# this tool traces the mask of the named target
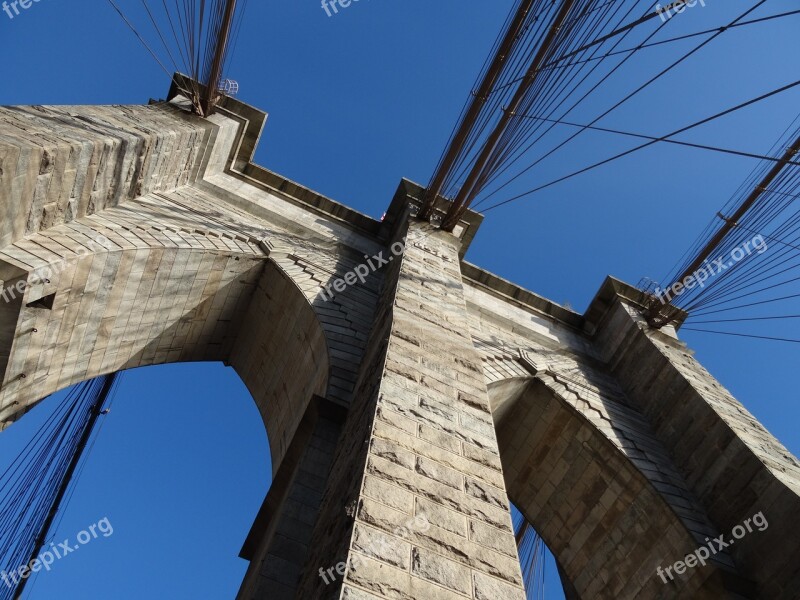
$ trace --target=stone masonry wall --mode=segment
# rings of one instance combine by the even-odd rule
[[[273,600],[293,600],[312,548],[314,529],[330,472],[331,465],[341,432],[342,418],[347,411],[318,397],[311,402],[300,426],[295,433],[291,448],[272,482],[267,498],[240,556],[250,561],[250,566],[237,596],[237,600],[257,600],[264,597]]]
[[[720,597],[721,586],[736,587],[738,576],[732,558],[723,550],[711,558],[707,567],[666,585],[657,575],[656,567],[669,565],[705,543],[705,539],[719,534],[642,414],[631,403],[591,343],[591,337],[576,329],[566,330],[521,307],[505,303],[476,288],[471,290],[470,324],[475,345],[481,353],[500,442],[504,472],[511,497],[548,544],[583,597],[645,598],[684,595]],[[533,393],[535,381],[545,385],[546,392]]]
[[[35,232],[79,218],[153,191],[166,191],[188,183],[198,176],[214,127],[208,122],[188,116],[172,104],[158,104],[149,106],[0,107],[0,248]]]
[[[344,576],[336,575],[334,584],[324,586],[313,562],[309,565],[302,597],[327,598],[343,582],[340,597],[355,600],[431,598],[444,600],[471,599],[524,599],[519,562],[515,554],[508,503],[480,360],[469,334],[459,266],[457,240],[448,234],[431,232],[428,225],[411,222],[406,250],[397,274],[396,294],[384,299],[392,303],[385,357],[378,388],[362,409],[354,407],[352,421],[365,429],[346,431],[346,440],[363,440],[361,453],[347,452],[358,461],[351,472],[335,468],[335,475],[352,477],[357,468],[363,470],[355,503],[338,506],[342,521],[348,512],[353,517],[348,549],[337,554],[318,553],[319,567],[325,569],[343,561],[348,565]],[[384,328],[373,348],[380,352]],[[329,505],[343,499],[328,497]],[[335,543],[324,546],[328,550],[337,548]]]
[[[222,173],[239,125],[222,115],[207,121],[189,115],[173,104],[148,106],[112,107],[13,107],[0,109],[0,253],[0,289],[28,279],[25,299],[0,304],[0,369],[6,381],[0,390],[0,420],[6,422],[27,410],[45,394],[106,369],[191,359],[228,360],[238,331],[229,309],[233,299],[240,296],[244,305],[236,308],[236,318],[242,317],[268,251],[258,243],[266,239],[273,247],[271,258],[314,307],[309,316],[322,324],[329,364],[327,397],[346,406],[351,398],[361,356],[370,327],[382,274],[374,272],[363,285],[351,286],[333,299],[320,299],[324,287],[351,270],[375,244],[330,219],[310,216],[275,196]],[[27,329],[31,317],[51,321],[53,333],[65,306],[87,336],[70,340],[69,360],[79,360],[79,368],[45,364],[54,353],[47,345],[54,339],[31,336]],[[76,252],[83,252],[80,276],[90,276],[90,290],[99,285],[99,303],[91,304],[88,297],[78,302],[81,287],[70,288],[71,301],[60,287],[76,269]],[[146,308],[154,327],[125,330],[131,306]],[[158,285],[168,285],[174,304],[169,311],[159,309],[157,286],[150,298],[146,283],[156,276]],[[199,330],[207,315],[218,316],[218,307],[208,304],[215,293],[215,301],[228,301],[215,332]],[[29,310],[25,305],[55,292],[56,311]],[[36,284],[30,273],[55,264],[57,273],[48,284]],[[196,291],[211,274],[211,283],[203,291],[203,311],[192,304]],[[188,321],[196,338],[211,345],[206,353],[183,334]],[[125,301],[115,298],[106,306],[104,293],[116,283]],[[110,251],[90,245],[97,235],[113,240]],[[236,274],[246,265],[252,270],[243,292]],[[177,287],[192,294],[187,305],[178,305]],[[275,438],[274,459],[289,441]],[[57,341],[59,361],[66,351],[65,341]],[[138,358],[127,353],[149,346]],[[221,291],[213,285],[223,272]],[[215,177],[215,184],[207,184],[200,177]],[[35,367],[29,361],[41,354]],[[80,361],[92,359],[89,369]],[[240,197],[225,188],[241,191]]]
[[[628,395],[649,421],[657,437],[664,445],[717,528],[726,534],[725,541],[732,541],[731,530],[761,511],[769,524],[767,530],[750,533],[731,544],[728,550],[742,573],[756,582],[758,598],[795,598],[800,585],[800,535],[796,526],[797,516],[800,512],[800,462],[784,447],[694,359],[682,343],[657,332],[650,331],[632,306],[619,301],[609,314],[598,341],[598,348],[604,349],[613,372]]]
[[[384,370],[399,272],[401,261],[392,261],[384,274],[384,284],[371,333],[368,339],[353,399],[336,453],[312,539],[311,550],[296,598],[318,598],[322,600],[341,598],[341,572],[336,572],[335,578],[326,580],[319,573],[345,563],[353,530],[353,521],[362,484],[359,474],[363,472],[369,447],[370,433],[376,409],[376,401]],[[373,486],[374,494],[379,494],[388,505],[393,505],[392,497],[403,491],[387,485],[377,487]]]
[[[717,594],[720,566],[753,579],[757,597],[789,599],[800,586],[800,539],[793,522],[800,509],[800,463],[705,371],[679,341],[645,329],[632,307],[617,301],[602,323],[574,313],[460,262],[457,239],[412,219],[379,223],[249,163],[265,115],[232,101],[224,111],[204,121],[170,104],[124,107],[0,107],[0,286],[27,280],[24,296],[0,303],[0,430],[50,392],[112,370],[183,360],[228,360],[244,378],[265,418],[276,471],[290,451],[312,394],[350,411],[325,484],[330,458],[338,423],[295,464],[287,497],[304,507],[302,536],[292,529],[293,503],[281,515],[282,537],[263,537],[252,542],[276,560],[252,565],[254,598],[271,598],[270,582],[290,574],[274,567],[292,556],[291,585],[301,580],[297,598],[364,600],[522,600],[524,595],[505,489],[511,478],[520,505],[564,524],[556,529],[570,576],[586,594],[622,593],[669,598],[671,587],[649,588],[658,523],[665,524],[664,546],[681,553],[707,535],[726,531],[761,510],[771,527],[736,542],[706,579],[696,574],[675,593]],[[539,381],[532,411],[516,403],[516,428],[506,433],[513,455],[502,460],[486,383]],[[383,247],[392,228],[410,237],[405,254],[365,281],[327,299],[322,290]],[[614,540],[603,521],[610,513],[630,540],[613,562],[596,556]],[[43,282],[32,277],[34,270],[59,264]],[[531,442],[534,425],[553,438]],[[556,485],[571,488],[572,496],[552,495]],[[111,247],[92,247],[99,233]],[[310,495],[302,478],[317,477]],[[532,465],[544,479],[533,486]],[[620,480],[605,478],[611,464]],[[615,485],[616,498],[609,498],[605,485]]]

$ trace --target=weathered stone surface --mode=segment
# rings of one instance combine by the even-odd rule
[[[411,545],[394,539],[378,530],[358,524],[354,530],[352,549],[369,557],[404,570],[408,570],[410,562]]]
[[[412,564],[411,571],[413,575],[440,585],[444,588],[458,592],[467,596],[471,596],[470,571],[467,567],[422,548],[414,547],[412,551]]]
[[[519,590],[501,581],[476,573],[474,576],[474,596],[475,600],[493,600],[497,599],[520,600],[524,600],[525,596],[520,594]]]
[[[512,557],[517,557],[517,552],[516,545],[511,542],[505,532],[480,521],[469,520],[469,539],[474,542]]]

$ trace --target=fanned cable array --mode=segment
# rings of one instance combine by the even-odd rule
[[[451,231],[465,210],[471,207],[485,212],[521,199],[566,180],[660,142],[676,144],[756,158],[766,158],[756,153],[670,139],[678,135],[800,85],[797,81],[667,134],[651,135],[601,127],[597,124],[725,33],[800,14],[800,9],[762,16],[755,14],[767,1],[757,0],[717,27],[673,36],[663,34],[674,20],[661,18],[663,10],[656,2],[636,0],[516,0],[465,105],[428,186],[419,216],[429,218],[439,195],[452,200],[441,227]],[[525,175],[590,129],[646,140],[629,150],[547,181],[520,193]],[[696,39],[689,48],[667,56],[663,67],[641,71],[641,83],[616,93],[609,83],[620,70],[646,49]],[[592,108],[599,93],[617,95],[608,108]],[[569,118],[579,108],[597,115],[585,123],[577,123]],[[562,133],[564,127],[571,129],[564,139]],[[679,8],[685,2],[677,1],[671,6]]]
[[[542,539],[516,507],[512,505],[512,522],[515,534],[518,552],[523,572],[523,578],[527,600],[545,600],[545,556],[548,551]]]
[[[789,81],[674,130],[654,135],[601,125],[601,121],[719,38],[730,32],[800,15],[799,9],[763,14],[767,0],[753,0],[737,9],[716,27],[668,35],[674,19],[664,17],[664,7],[648,0],[516,0],[490,52],[426,189],[419,215],[423,219],[432,217],[439,198],[450,199],[440,227],[451,232],[469,207],[486,213],[659,143],[676,145],[756,159],[760,162],[752,174],[666,280],[679,294],[647,287],[651,300],[644,315],[655,328],[686,318],[687,330],[800,342],[784,333],[786,323],[799,323],[800,315],[789,309],[779,310],[800,296],[800,212],[796,203],[800,181],[800,129],[795,122],[770,152],[761,153],[675,138],[800,86],[800,80]],[[550,175],[527,191],[524,176],[588,131],[596,131],[637,140],[630,148],[557,177]],[[679,52],[667,53],[634,75],[621,92],[609,83],[635,57],[647,49],[686,41]],[[715,329],[721,324],[758,323],[760,328],[775,326],[774,336]],[[667,10],[687,9],[680,0],[667,6]],[[594,118],[576,119],[578,109]],[[605,98],[598,103],[598,90]]]
[[[167,75],[173,77],[164,63],[171,63],[173,71],[186,73],[192,80],[191,101],[196,112],[202,116],[213,114],[215,108],[223,94],[222,77],[235,50],[248,0],[140,0],[141,8],[137,14],[146,24],[147,34],[141,25],[137,26],[130,14],[135,5],[126,14],[115,0],[108,1]]]
[[[48,541],[46,536],[71,496],[70,480],[74,484],[76,470],[80,469],[80,455],[90,441],[93,428],[116,384],[116,375],[109,375],[78,384],[72,388],[25,447],[0,476],[0,572],[11,573],[30,562]],[[11,586],[5,581],[0,587],[0,600],[15,600],[28,580],[24,579]]]
[[[760,163],[734,193],[728,202],[663,281],[668,282],[663,289],[649,286],[652,299],[650,314],[663,322],[669,322],[678,316],[676,308],[688,313],[685,329],[736,336],[762,338],[800,343],[800,330],[790,325],[800,325],[800,315],[795,308],[800,295],[800,166],[796,159],[800,151],[800,115],[772,148],[770,154],[775,159]],[[773,333],[769,335],[753,334],[751,326],[757,326],[759,333]]]

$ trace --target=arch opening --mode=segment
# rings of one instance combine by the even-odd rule
[[[109,413],[102,418],[50,536],[55,545],[64,540],[80,549],[57,559],[48,571],[39,570],[27,585],[24,598],[79,597],[83,598],[202,597],[234,597],[248,566],[237,555],[271,481],[270,453],[265,432],[252,397],[235,371],[219,362],[167,364],[125,371]],[[0,453],[4,463],[25,444],[68,391],[63,389],[41,403],[0,437]],[[106,526],[97,536],[78,540],[78,534],[103,520]],[[214,576],[196,577],[203,572]]]
[[[48,395],[88,379],[131,368],[180,362],[221,361],[234,367],[250,391],[265,421],[276,470],[313,395],[326,396],[330,367],[326,335],[310,303],[288,275],[262,252],[258,244],[239,242],[241,250],[210,249],[202,245],[168,248],[157,246],[139,230],[139,246],[130,247],[115,230],[77,224],[53,228],[30,238],[31,249],[73,243],[66,257],[38,257],[15,246],[0,252],[2,283],[22,282],[13,298],[0,303],[0,358],[5,369],[0,390],[0,429],[5,428]],[[40,305],[47,298],[48,308]]]
[[[548,385],[546,376],[507,379],[490,384],[489,390],[509,498],[542,537],[563,571],[567,593],[572,588],[577,598],[612,597],[616,598],[669,597],[727,598],[721,571],[733,566],[711,563],[671,580],[662,581],[657,574],[657,566],[671,564],[697,549],[698,543],[678,516],[655,489],[644,473],[609,437],[614,431],[604,432],[562,396],[556,385]]]
[[[0,392],[0,429],[7,427],[48,396],[80,382],[112,372],[179,363],[222,363],[233,368],[254,401],[269,441],[269,451],[261,453],[264,466],[271,462],[272,480],[285,482],[280,490],[273,485],[260,510],[249,511],[247,518],[257,517],[240,555],[252,560],[246,579],[260,586],[260,565],[268,555],[287,506],[291,503],[295,474],[302,464],[305,445],[312,445],[324,423],[341,420],[336,408],[318,406],[327,395],[331,370],[327,337],[312,305],[293,279],[272,260],[259,242],[230,238],[214,248],[205,243],[178,243],[178,247],[160,247],[139,228],[133,233],[103,226],[121,219],[113,209],[104,213],[104,225],[75,223],[32,236],[26,243],[45,248],[73,245],[65,257],[27,255],[20,244],[0,252],[0,278],[7,283],[9,273],[24,282],[14,303],[3,303],[0,312],[0,357],[5,371]],[[166,230],[163,235],[187,239],[191,233]],[[327,434],[326,442],[335,443],[335,425]],[[98,245],[91,241],[101,234],[107,243]],[[75,244],[89,250],[73,251]],[[46,268],[48,277],[37,277]]]

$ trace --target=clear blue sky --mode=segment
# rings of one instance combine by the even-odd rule
[[[381,216],[402,176],[425,184],[476,74],[510,6],[511,0],[468,3],[456,0],[362,0],[328,18],[316,0],[272,2],[249,1],[247,18],[228,76],[240,81],[240,98],[271,113],[255,160],[267,167],[374,217]],[[226,598],[234,594],[246,566],[236,555],[269,483],[268,449],[255,407],[233,371],[218,365],[183,365],[128,373],[58,534],[66,537],[107,515],[116,530],[110,538],[97,540],[64,560],[33,585],[31,598]],[[752,160],[669,146],[657,146],[488,214],[467,259],[536,292],[582,311],[608,273],[635,284],[643,276],[658,278],[668,271],[754,165]],[[170,82],[104,0],[42,0],[12,20],[0,11],[0,52],[3,73],[0,104],[71,104],[140,103],[165,96]],[[657,136],[798,79],[799,17],[729,32],[601,124]],[[707,367],[795,454],[800,453],[796,375],[798,346],[688,333],[684,336]],[[763,153],[797,114],[800,92],[794,90],[681,138]],[[592,133],[532,171],[525,187],[532,187],[634,145],[606,134]],[[573,120],[586,122],[642,81],[642,77],[693,45],[688,42],[643,52]],[[706,0],[706,7],[692,9],[671,24],[670,36],[723,24],[754,2]],[[0,456],[6,456],[35,427],[38,410],[0,437]],[[135,0],[119,0],[150,41],[155,40]],[[770,0],[755,16],[795,9],[793,0]]]

